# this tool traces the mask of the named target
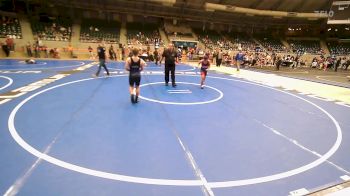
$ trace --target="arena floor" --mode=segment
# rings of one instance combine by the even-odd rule
[[[264,71],[269,73],[273,73],[284,76],[300,79],[318,82],[319,83],[329,84],[343,87],[350,88],[350,71],[348,70],[338,69],[336,73],[333,69],[329,69],[326,71],[321,70],[314,68],[302,68],[292,69],[288,67],[283,67],[278,71],[275,70],[275,67],[266,67],[262,68],[256,67],[251,69],[253,70],[258,71]]]
[[[216,195],[220,196],[247,195],[296,195],[310,192],[350,179],[350,160],[348,154],[350,147],[350,105],[347,101],[350,89],[337,86],[336,91],[329,85],[311,82],[320,91],[319,95],[306,92],[262,81],[264,79],[282,84],[290,78],[308,91],[309,81],[280,76],[274,76],[270,73],[243,70],[239,73],[215,68],[209,71],[205,89],[199,89],[200,76],[197,68],[184,64],[178,65],[176,78],[178,86],[174,88],[164,86],[163,68],[149,62],[142,76],[141,97],[140,103],[131,105],[128,90],[128,75],[123,69],[123,62],[111,62],[107,65],[112,73],[111,77],[105,77],[103,72],[99,78],[90,77],[97,70],[96,62],[86,61],[40,61],[35,65],[27,65],[17,60],[0,60],[0,170],[2,177],[0,184],[0,193],[7,195],[147,195]],[[327,88],[343,94],[343,100],[322,98],[322,94]]]

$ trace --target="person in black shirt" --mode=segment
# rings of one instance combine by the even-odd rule
[[[109,56],[111,60],[116,60],[116,54],[112,45],[111,45],[109,49]]]
[[[92,76],[97,77],[98,77],[99,74],[101,70],[101,67],[103,67],[107,73],[108,77],[110,75],[105,63],[106,59],[106,50],[104,46],[105,45],[99,45],[97,49],[97,52],[99,60],[99,66],[97,71],[95,75]]]
[[[339,57],[339,58],[336,62],[335,64],[334,71],[337,72],[337,70],[341,62],[341,57]]]
[[[159,54],[157,50],[157,49],[156,47],[154,52],[153,53],[156,66],[157,65],[158,65],[159,58]]]
[[[282,58],[279,56],[275,57],[277,58],[276,65],[276,70],[278,71],[279,70],[281,65],[282,65]]]
[[[129,88],[131,100],[132,103],[137,103],[138,101],[138,97],[140,93],[140,89],[139,87],[141,79],[141,72],[146,64],[145,61],[138,57],[139,51],[138,49],[134,48],[132,51],[132,57],[127,58],[125,65],[125,68],[128,72],[129,70]],[[134,94],[134,89],[136,93],[136,95],[134,95]]]
[[[164,51],[162,55],[162,59],[161,57],[160,63],[160,65],[164,57],[165,59],[165,85],[168,86],[169,80],[169,72],[171,72],[171,76],[172,84],[173,87],[176,87],[175,78],[175,62],[177,62],[177,53],[174,49],[174,45],[170,43],[168,49],[164,50]]]

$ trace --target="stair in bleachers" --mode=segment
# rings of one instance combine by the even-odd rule
[[[286,51],[286,47],[284,45],[280,40],[281,39],[265,34],[266,35],[260,34],[262,35],[257,35],[254,37],[255,41],[259,43],[260,47],[264,49],[265,51],[270,52],[276,52],[281,53],[279,52],[284,52]]]
[[[201,49],[204,49],[205,47],[205,45],[200,41],[198,35],[192,30],[194,29],[191,29],[192,33],[193,36],[196,41],[198,41],[197,47]]]
[[[281,38],[280,40],[283,45],[288,49],[290,49],[290,45],[289,44],[286,40]]]
[[[127,32],[126,25],[126,21],[123,20],[121,24],[120,34],[120,38],[119,40],[121,44],[126,45],[127,45]]]
[[[167,46],[169,43],[170,42],[168,37],[165,32],[164,32],[162,28],[159,28],[159,31],[161,39],[164,41],[165,46]]]
[[[20,19],[20,24],[21,26],[23,39],[31,42],[35,39],[34,38],[30,23],[26,17],[22,17],[18,18]]]
[[[263,45],[258,39],[251,37],[251,38],[263,51],[267,51],[265,47]]]
[[[80,22],[75,22],[72,26],[72,30],[73,34],[72,32],[71,42],[72,44],[76,44],[79,43],[80,33],[81,29],[81,25]]]
[[[226,33],[225,35],[232,44],[233,45],[233,49],[236,50],[240,48],[241,48],[244,50],[248,50],[252,51],[256,49],[257,46],[260,46],[260,44],[255,41],[251,36],[244,33],[236,32],[229,32],[231,33]]]
[[[330,55],[330,52],[326,43],[326,41],[321,39],[320,42],[320,46],[323,51],[324,51],[327,56]]]

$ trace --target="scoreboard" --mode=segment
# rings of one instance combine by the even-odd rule
[[[328,15],[328,24],[350,24],[350,1],[334,1],[332,5],[330,10],[325,12],[320,11],[317,13],[327,13]]]

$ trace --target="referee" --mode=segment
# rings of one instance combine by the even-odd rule
[[[175,87],[177,86],[175,82],[175,62],[177,62],[177,57],[178,59],[177,53],[174,49],[174,45],[173,44],[169,44],[168,49],[165,49],[162,55],[162,57],[160,61],[160,65],[164,57],[165,59],[165,85],[168,86],[169,80],[169,72],[171,72],[171,76],[172,86]]]

